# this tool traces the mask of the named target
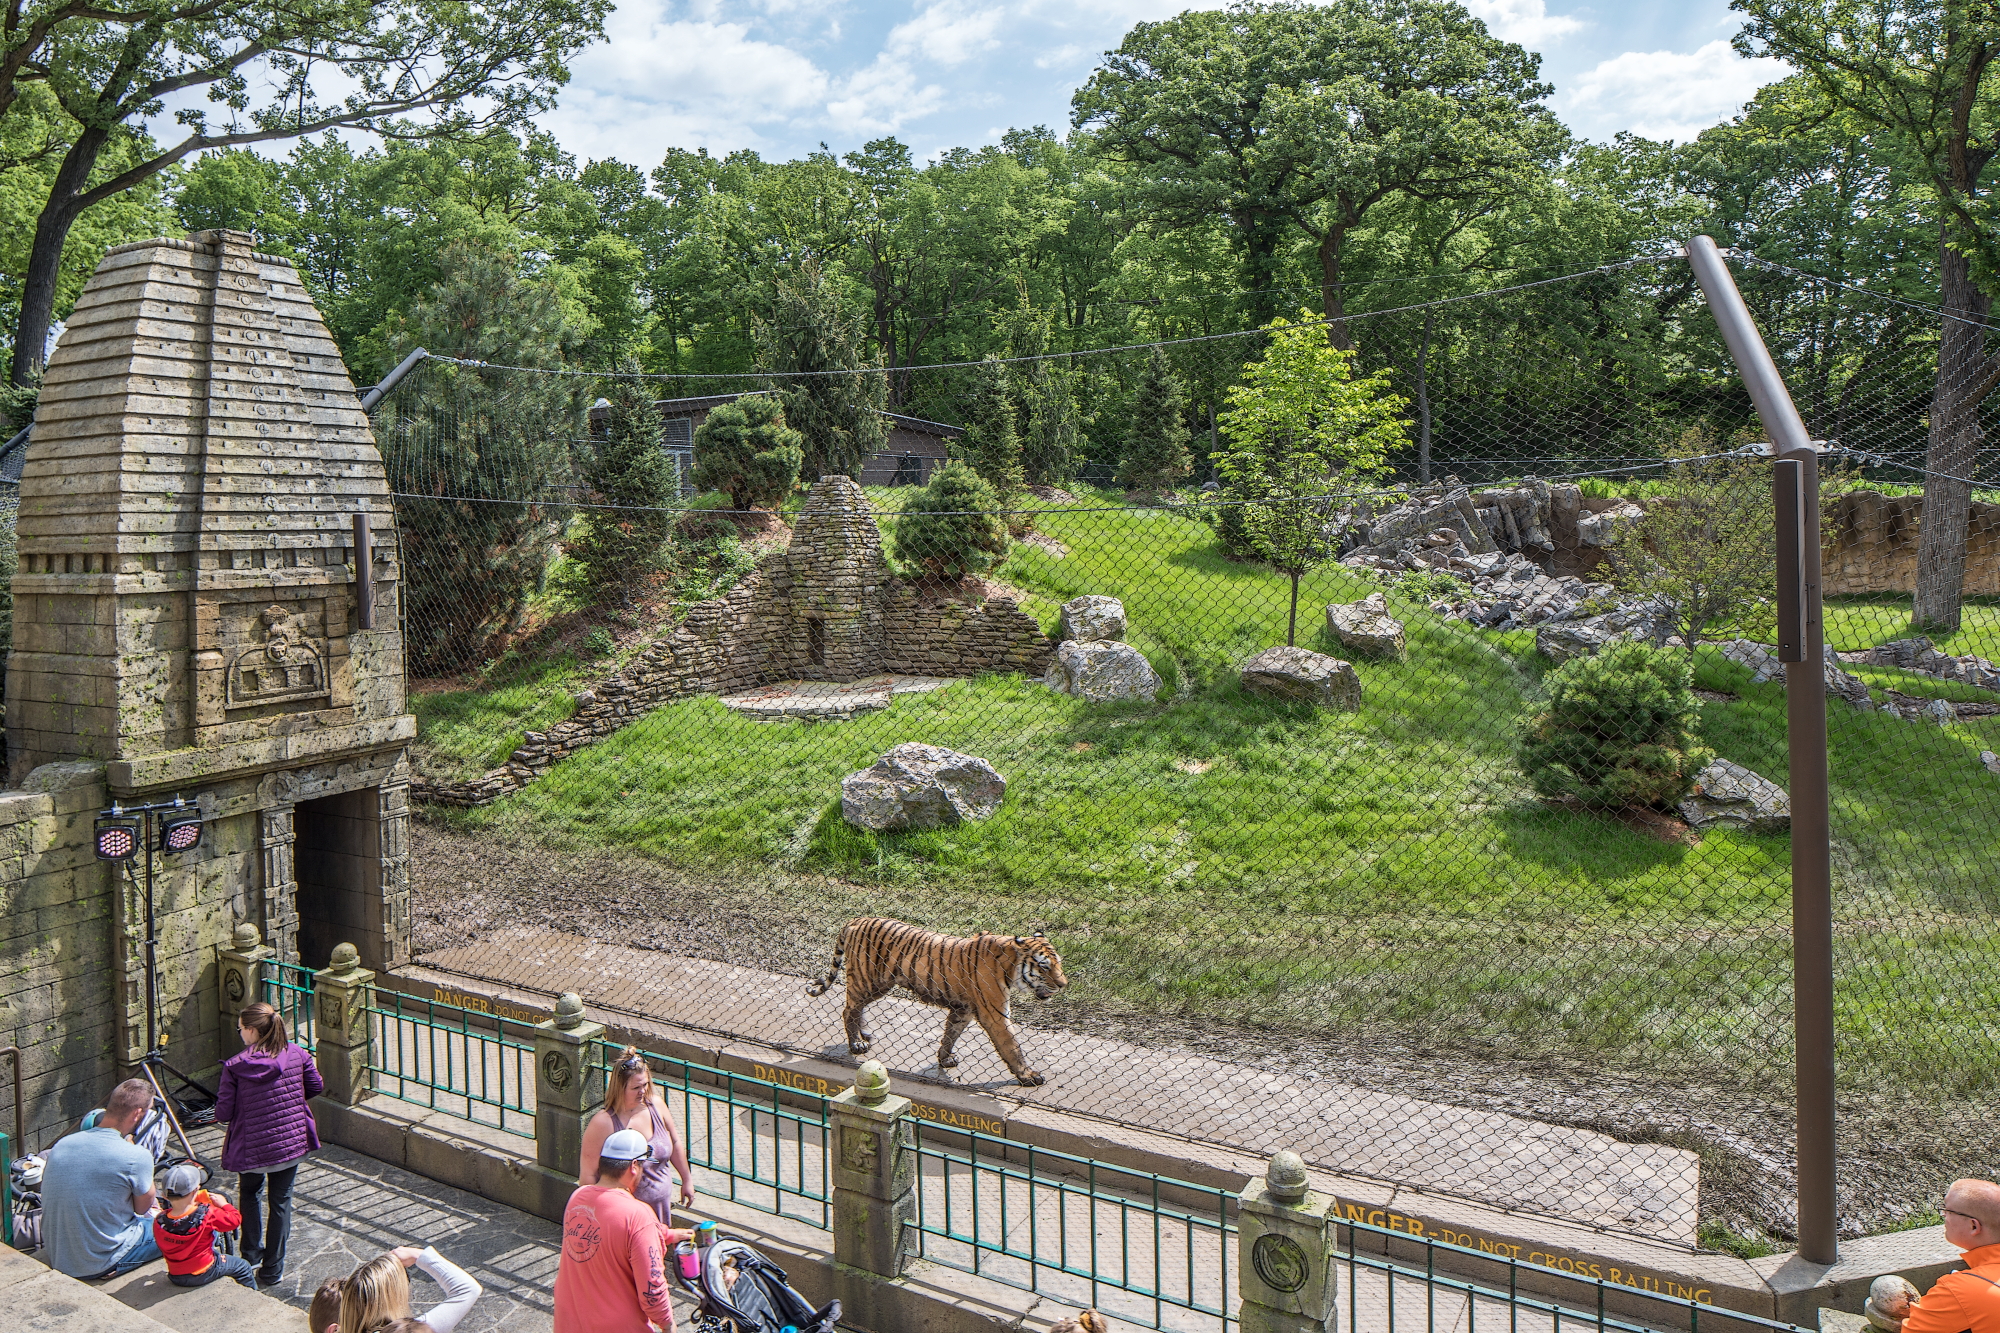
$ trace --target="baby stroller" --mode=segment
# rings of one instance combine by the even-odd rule
[[[720,1236],[704,1249],[686,1241],[676,1245],[672,1263],[681,1284],[699,1304],[694,1326],[698,1333],[781,1333],[788,1328],[800,1333],[833,1333],[842,1312],[838,1298],[817,1311],[787,1283],[786,1274],[738,1237]]]

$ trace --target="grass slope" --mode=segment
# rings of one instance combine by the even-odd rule
[[[1069,547],[1066,556],[1017,545],[999,577],[1035,593],[1027,608],[1050,624],[1061,600],[1088,590],[1124,599],[1134,640],[1177,687],[1160,705],[1088,706],[1020,678],[984,677],[842,724],[750,723],[703,697],[659,709],[498,804],[441,819],[556,850],[615,847],[757,884],[746,892],[818,933],[859,912],[884,912],[952,931],[1045,927],[1061,941],[1079,999],[1125,1012],[1178,1014],[1312,1028],[1362,1024],[1506,1053],[1566,1052],[1762,1079],[1783,1068],[1790,1008],[1788,840],[1716,831],[1691,848],[1647,839],[1608,819],[1546,807],[1530,798],[1511,759],[1511,738],[1544,666],[1527,635],[1492,636],[1407,605],[1409,662],[1356,662],[1368,701],[1357,715],[1272,704],[1243,694],[1233,671],[1251,653],[1282,640],[1287,589],[1281,576],[1220,558],[1205,527],[1163,511],[1047,513],[1037,526]],[[1994,1037],[1959,996],[1995,988],[1993,838],[2000,785],[1976,767],[1977,750],[2000,747],[2000,718],[1940,729],[1834,707],[1831,721],[1838,843],[1843,1055],[1885,1078],[1990,1090],[1994,1063],[1960,1060],[1942,1074],[1932,1053],[1956,1041],[1989,1050]],[[838,779],[910,739],[980,754],[1010,780],[1007,801],[991,820],[940,831],[877,837],[838,817]],[[1740,697],[1705,707],[1704,734],[1723,755],[1784,781],[1784,693],[1704,650],[1700,683]],[[528,684],[490,701],[418,700],[431,745],[457,725],[470,748],[493,744],[493,721],[533,714]],[[1375,587],[1344,570],[1310,576],[1301,594],[1301,644],[1329,652],[1321,608]],[[1869,626],[1896,638],[1894,607],[1843,607],[1842,647]],[[1916,694],[1957,691],[1904,672],[1870,670],[1874,681]],[[570,669],[552,666],[544,683],[568,698]]]

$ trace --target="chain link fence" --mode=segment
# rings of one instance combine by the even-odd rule
[[[1259,1152],[1293,1146],[1316,1166],[1752,1255],[1792,1236],[1791,980],[1784,687],[1771,632],[1770,483],[1748,402],[1682,262],[1650,261],[1346,318],[1329,333],[1398,425],[1380,466],[1300,472],[1283,439],[1250,471],[1215,466],[1271,333],[880,374],[888,422],[844,477],[749,504],[703,486],[703,457],[750,398],[795,402],[804,377],[555,375],[433,358],[395,388],[373,418],[398,499],[417,748],[419,953],[475,975],[576,937],[647,952],[673,977],[659,1016],[850,1061],[842,986],[921,977],[922,949],[878,959],[834,947],[847,921],[882,916],[955,937],[995,931],[1004,943],[951,982],[972,988],[1043,931],[1068,984],[1012,1006],[1022,1055],[1005,1062],[974,1011],[951,1068],[938,1064],[946,1013],[892,993],[868,1010],[871,1052],[902,1073]],[[2000,879],[2000,508],[1989,449],[1976,455],[1961,628],[1920,638],[1910,613],[1939,315],[1766,266],[1737,269],[1813,434],[1831,442],[1824,522],[1833,800],[1843,1231],[1920,1224],[1950,1178],[1996,1173]],[[604,462],[636,430],[672,464],[654,503],[633,504]],[[1144,421],[1177,420],[1185,457],[1162,469]],[[1000,483],[980,505],[965,500],[958,458]],[[635,399],[686,428],[636,424]]]

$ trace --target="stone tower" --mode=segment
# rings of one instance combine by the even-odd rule
[[[758,603],[756,632],[766,646],[766,673],[772,679],[856,680],[883,671],[883,594],[890,579],[877,522],[861,486],[845,475],[823,476],[811,489],[798,515],[787,552],[766,564],[768,595]]]
[[[406,745],[414,735],[402,672],[400,555],[384,467],[338,351],[289,261],[254,252],[248,235],[223,231],[114,248],[87,284],[49,365],[21,481],[13,647],[5,678],[9,791],[0,793],[0,822],[30,840],[25,858],[0,866],[0,917],[49,900],[64,903],[64,929],[50,936],[9,920],[28,955],[83,970],[60,1005],[71,1023],[104,1028],[114,1063],[130,1063],[148,1047],[140,973],[141,879],[93,860],[88,840],[96,808],[181,796],[198,802],[206,828],[196,851],[156,857],[161,1021],[190,1069],[231,1049],[232,1035],[215,1031],[215,956],[239,922],[255,926],[280,956],[321,967],[335,942],[352,942],[377,969],[409,958]],[[373,629],[360,627],[354,545],[357,514],[368,524],[373,550]]]

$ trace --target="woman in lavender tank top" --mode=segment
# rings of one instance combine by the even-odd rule
[[[617,1056],[607,1077],[604,1109],[594,1115],[586,1127],[580,1155],[579,1173],[588,1179],[604,1142],[615,1131],[631,1128],[646,1137],[654,1148],[651,1160],[646,1163],[634,1197],[653,1208],[662,1223],[671,1225],[671,1213],[676,1201],[672,1177],[678,1175],[678,1205],[684,1208],[692,1205],[694,1194],[692,1175],[684,1143],[664,1097],[654,1083],[649,1066],[633,1047],[627,1047]]]

